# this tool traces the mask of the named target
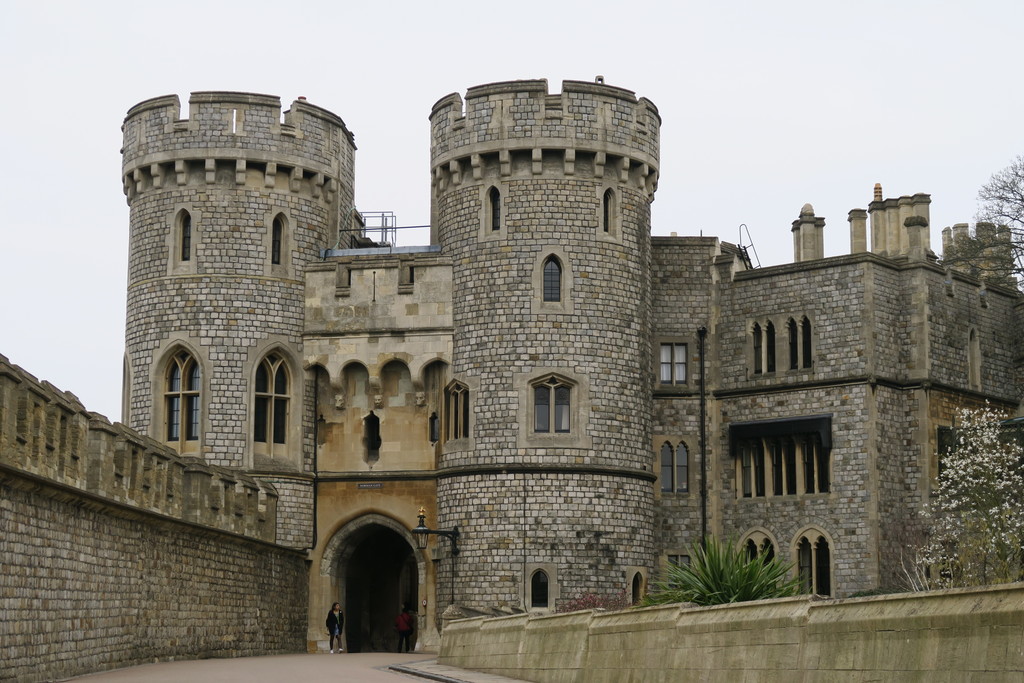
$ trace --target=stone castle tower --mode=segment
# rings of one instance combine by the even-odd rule
[[[304,274],[307,264],[336,242],[341,215],[349,216],[354,194],[354,140],[340,118],[300,99],[282,116],[280,99],[272,96],[226,92],[201,92],[191,95],[189,117],[182,120],[177,96],[158,97],[133,107],[125,118],[122,175],[130,211],[130,251],[126,335],[124,422],[140,432],[211,464],[245,469],[274,484],[285,513],[277,531],[278,542],[299,547],[309,544],[312,516],[311,445],[305,435],[312,432],[313,410],[307,397],[301,360],[304,319]]]
[[[444,447],[438,463],[438,524],[459,527],[463,535],[458,581],[471,606],[543,606],[584,590],[611,595],[645,583],[653,558],[653,480],[650,451],[650,209],[658,175],[660,119],[655,105],[629,91],[597,83],[566,81],[560,94],[548,95],[546,80],[488,84],[438,100],[431,113],[432,231],[452,264],[453,351]]]

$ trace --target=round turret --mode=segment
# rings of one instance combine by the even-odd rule
[[[566,81],[560,94],[548,95],[546,80],[489,84],[468,90],[465,102],[455,93],[436,103],[431,114],[432,139],[433,223],[438,241],[452,260],[454,340],[449,415],[458,415],[458,402],[468,399],[469,419],[450,423],[438,471],[439,524],[463,530],[455,600],[475,608],[556,606],[579,594],[593,592],[615,597],[645,579],[653,561],[653,476],[650,449],[650,204],[657,184],[660,118],[654,105],[626,90],[599,84]]]
[[[177,96],[154,98],[133,107],[125,118],[122,174],[130,212],[130,242],[126,338],[125,421],[133,428],[190,455],[218,465],[244,468],[264,475],[277,486],[284,507],[294,500],[311,503],[308,450],[304,435],[311,432],[312,409],[306,405],[301,357],[304,310],[304,273],[306,265],[337,242],[340,215],[348,216],[353,199],[353,139],[340,118],[300,99],[282,116],[279,97],[244,93],[206,92],[191,94],[189,118],[182,120]],[[279,542],[307,545],[310,504],[277,533]]]

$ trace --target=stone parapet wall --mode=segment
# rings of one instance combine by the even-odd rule
[[[631,159],[648,166],[649,171],[657,173],[659,156],[661,119],[654,104],[645,98],[637,98],[632,91],[599,83],[568,81],[562,82],[562,93],[547,94],[547,80],[521,80],[488,84],[468,89],[464,103],[459,94],[453,93],[436,102],[431,112],[432,136],[432,167],[437,168],[454,160],[487,150],[540,149],[587,150],[616,155],[622,168],[628,171]]]
[[[130,197],[154,183],[180,184],[187,160],[229,160],[242,162],[236,169],[244,173],[247,160],[270,165],[265,170],[269,181],[279,172],[297,183],[310,180],[329,192],[353,186],[355,141],[341,118],[302,99],[293,102],[290,109],[282,114],[280,98],[276,96],[234,92],[194,92],[189,99],[189,118],[181,118],[180,99],[175,95],[153,98],[131,107],[124,121],[123,169],[125,191]]]
[[[879,680],[894,682],[910,681],[1019,680],[1024,674],[1024,584],[1007,586],[828,601],[802,597],[702,608],[676,605],[609,613],[579,612],[543,617],[520,615],[496,619],[473,618],[452,623],[442,633],[440,663],[544,683],[647,681],[702,682],[749,680],[821,682]]]
[[[305,650],[307,587],[304,555],[274,544],[278,501],[276,489],[249,476],[179,456],[166,447],[85,409],[75,397],[37,380],[0,355],[0,615],[0,679],[27,682],[59,679],[159,660],[298,652]]]
[[[212,466],[194,458],[180,457],[171,449],[95,413],[87,412],[74,396],[38,380],[0,355],[0,473],[30,479],[101,503],[123,506],[274,543],[278,496],[276,489],[240,472]]]
[[[0,469],[0,614],[0,681],[49,681],[156,661],[294,653],[305,651],[307,588],[305,556],[280,547],[124,507],[114,507],[64,489],[52,489]]]

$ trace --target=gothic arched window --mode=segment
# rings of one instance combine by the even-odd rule
[[[813,364],[812,347],[812,332],[811,323],[806,316],[801,320],[802,340],[802,368],[811,368]]]
[[[261,361],[256,371],[255,382],[253,422],[253,439],[256,444],[266,444],[265,454],[272,455],[274,451],[274,445],[283,445],[287,443],[287,437],[289,414],[289,380],[288,371],[283,358],[275,353],[271,353]]]
[[[167,366],[164,395],[165,411],[166,441],[182,452],[190,452],[196,450],[201,428],[201,370],[197,361],[187,351],[180,351],[173,356]]]
[[[800,578],[805,592],[818,595],[831,595],[831,556],[829,542],[821,535],[817,535],[809,531],[799,539],[797,546],[797,558],[798,574]]]
[[[488,191],[487,195],[488,199],[488,212],[490,227],[491,231],[497,231],[501,229],[501,198],[500,191],[495,187],[491,187]]]
[[[561,288],[562,268],[560,263],[556,257],[550,256],[545,260],[543,268],[543,301],[548,302],[557,302],[561,301]]]
[[[283,216],[279,215],[274,218],[272,225],[271,246],[271,263],[275,265],[281,264],[282,252],[282,245],[284,226]]]
[[[180,247],[179,256],[180,261],[186,262],[191,260],[192,246],[192,222],[190,212],[183,210],[179,213],[178,220],[179,246]]]
[[[530,606],[534,608],[547,608],[549,604],[549,578],[546,572],[542,570],[538,570],[533,573],[530,580],[531,594]]]
[[[545,433],[570,433],[571,389],[570,385],[555,377],[551,377],[533,386],[534,400],[534,431]]]

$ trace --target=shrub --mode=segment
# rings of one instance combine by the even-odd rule
[[[735,544],[707,537],[706,548],[695,542],[690,554],[692,560],[689,565],[669,564],[664,576],[653,584],[652,589],[642,602],[644,606],[685,602],[691,602],[700,605],[714,605],[797,595],[801,589],[800,578],[792,574],[792,564],[783,562],[777,558],[750,557],[746,551]]]

